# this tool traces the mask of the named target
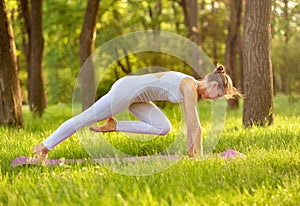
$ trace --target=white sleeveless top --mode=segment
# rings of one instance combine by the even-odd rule
[[[195,83],[195,87],[197,87],[196,80],[191,76],[178,72],[173,71],[169,71],[164,73],[161,77],[157,77],[153,74],[126,76],[118,81],[122,80],[118,84],[122,89],[126,90],[127,95],[126,96],[130,95],[130,102],[133,103],[138,102],[161,101],[169,101],[173,103],[178,103],[183,101],[183,96],[180,90],[180,84],[182,79],[187,78],[192,79]]]

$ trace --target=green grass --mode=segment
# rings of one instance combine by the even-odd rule
[[[234,149],[246,154],[247,158],[225,160],[217,157],[210,157],[203,160],[185,158],[167,169],[148,176],[137,176],[123,175],[112,171],[103,165],[88,163],[49,167],[37,166],[10,168],[11,162],[16,156],[32,155],[32,146],[39,143],[55,130],[60,123],[72,116],[71,107],[64,105],[48,106],[46,113],[42,119],[33,119],[28,111],[24,108],[25,128],[18,130],[0,126],[0,205],[300,205],[300,99],[294,99],[291,103],[287,97],[279,95],[275,99],[275,121],[273,125],[266,127],[256,127],[245,129],[242,125],[242,109],[235,111],[228,111],[224,129],[219,142],[214,151],[216,153],[229,149]],[[181,115],[170,107],[165,111],[173,123],[173,130],[168,136],[156,138],[150,141],[135,141],[119,134],[105,135],[106,140],[122,151],[135,155],[145,155],[155,153],[169,146],[179,132]],[[88,154],[79,141],[79,134],[75,134],[57,147],[51,152],[49,158],[89,158]],[[200,115],[205,134],[207,133],[210,122],[210,102],[201,102]],[[147,170],[149,165],[138,162],[130,164],[123,164],[124,169],[141,170]]]

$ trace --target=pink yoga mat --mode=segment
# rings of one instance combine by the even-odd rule
[[[47,159],[42,165],[39,161],[38,158],[23,156],[18,157],[13,160],[10,167],[14,167],[22,165],[39,165],[52,166],[62,164],[83,163],[106,163],[110,162],[112,163],[117,161],[124,162],[131,162],[142,161],[160,159],[172,159],[177,160],[175,159],[179,159],[182,157],[175,155],[167,155],[163,156],[141,156],[133,157],[113,158],[104,158],[84,159]]]
[[[112,158],[105,158],[83,159],[48,159],[42,164],[41,165],[37,158],[25,156],[21,156],[14,159],[11,164],[11,167],[14,167],[22,165],[38,165],[53,166],[61,164],[82,163],[103,163],[112,162],[112,163],[117,161],[126,162],[146,161],[149,160],[162,160],[167,159],[174,160],[178,160],[184,156],[176,155],[163,155],[159,156],[138,156],[134,157]],[[227,150],[217,155],[225,159],[233,158],[238,157],[245,157],[245,155],[234,150]]]

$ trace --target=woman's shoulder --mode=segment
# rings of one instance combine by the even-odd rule
[[[185,74],[185,73],[178,72],[178,73],[181,77],[181,86],[186,87],[198,88],[197,87],[197,81],[193,76]]]
[[[168,71],[164,73],[168,73],[181,77],[185,78],[183,77],[188,77],[194,79],[194,77],[188,74],[182,72],[176,71]]]
[[[193,76],[180,72],[175,72],[177,76],[179,76],[181,80],[190,81],[196,82],[196,80]]]

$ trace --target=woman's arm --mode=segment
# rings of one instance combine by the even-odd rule
[[[198,97],[194,83],[194,81],[190,79],[183,79],[181,85],[181,92],[182,92],[184,96],[183,104],[183,109],[186,123],[187,131],[188,152],[190,157],[194,157],[196,155],[200,155],[201,157],[203,156],[202,143],[202,130],[197,110],[197,101]]]

